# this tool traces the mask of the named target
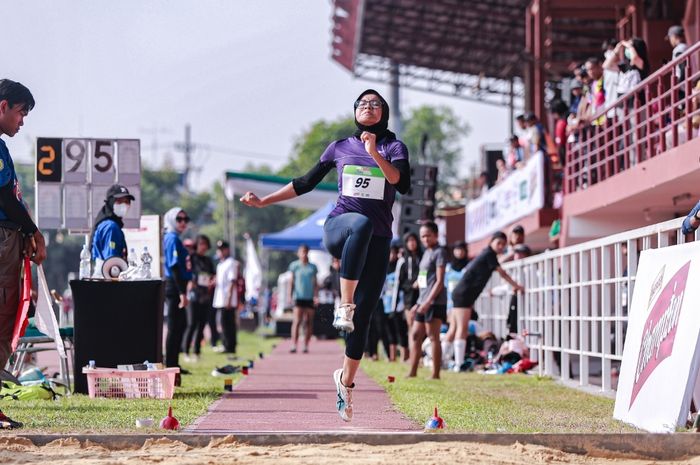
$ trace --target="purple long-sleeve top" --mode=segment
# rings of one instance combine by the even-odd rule
[[[296,195],[301,195],[313,189],[334,166],[338,173],[338,188],[339,196],[334,209],[329,213],[329,218],[352,212],[363,214],[373,223],[373,234],[382,237],[392,237],[391,225],[393,220],[392,208],[397,192],[406,193],[410,185],[410,167],[408,161],[408,150],[404,143],[392,137],[386,137],[377,143],[377,151],[400,171],[400,180],[393,186],[384,177],[376,162],[365,150],[363,142],[357,136],[332,142],[320,157],[319,163],[304,176],[292,180]]]

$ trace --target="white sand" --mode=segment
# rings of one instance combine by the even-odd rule
[[[392,464],[418,463],[422,465],[467,464],[505,465],[560,464],[613,464],[628,465],[660,463],[700,465],[700,456],[684,461],[662,462],[624,458],[615,458],[612,454],[606,457],[591,457],[569,454],[556,450],[534,445],[515,444],[511,446],[496,446],[477,443],[446,442],[442,443],[425,442],[411,445],[391,446],[371,446],[360,444],[341,443],[324,445],[253,446],[239,443],[231,436],[212,441],[207,447],[193,448],[181,442],[164,438],[155,440],[148,440],[141,448],[111,450],[88,441],[83,443],[73,438],[57,440],[39,448],[26,438],[9,436],[0,439],[0,463],[6,464],[95,465],[117,464],[144,465],[155,463],[174,465],[270,464],[283,465],[311,464],[326,465]]]

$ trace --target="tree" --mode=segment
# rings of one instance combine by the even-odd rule
[[[281,176],[294,177],[303,175],[319,161],[320,157],[329,144],[333,141],[351,136],[355,132],[356,128],[352,116],[346,116],[330,122],[322,120],[315,122],[310,129],[296,138],[293,149],[293,154],[289,162],[277,173]],[[333,183],[337,182],[337,173],[333,171],[326,176],[324,181]]]
[[[421,163],[438,165],[438,188],[443,191],[449,184],[457,182],[461,155],[461,150],[459,146],[459,139],[467,135],[470,130],[469,124],[460,121],[450,108],[442,106],[438,107],[424,105],[410,111],[409,115],[404,124],[403,142],[407,145],[413,164]],[[424,153],[422,149],[424,138],[426,141]]]

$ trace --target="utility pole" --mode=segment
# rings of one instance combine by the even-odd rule
[[[185,189],[189,191],[189,177],[192,170],[191,159],[191,155],[195,148],[195,144],[192,143],[191,136],[191,126],[188,122],[185,126],[185,138],[184,143],[176,143],[175,146],[176,150],[183,152],[184,154],[185,163],[183,177],[183,185]]]

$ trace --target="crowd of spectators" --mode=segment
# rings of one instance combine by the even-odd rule
[[[634,97],[620,100],[652,73],[647,45],[642,38],[633,37],[622,41],[609,40],[603,44],[600,56],[591,56],[585,62],[572,65],[570,76],[562,81],[555,98],[548,103],[550,115],[537,115],[530,112],[517,115],[515,133],[510,136],[502,158],[496,162],[497,173],[494,179],[489,179],[489,172],[483,172],[477,180],[473,197],[478,198],[490,188],[502,182],[513,172],[523,167],[533,155],[539,152],[545,155],[546,177],[551,180],[551,192],[559,192],[562,187],[562,170],[566,163],[567,144],[576,143],[582,130],[587,127],[601,127],[608,121],[627,117],[635,104]],[[685,33],[682,26],[669,27],[666,38],[673,50],[668,59],[675,60],[688,49]],[[693,92],[698,95],[691,100],[693,113],[700,109],[700,82]],[[678,64],[674,72],[677,82],[683,80],[687,74],[684,64]],[[645,116],[643,112],[636,112],[630,124],[639,124]],[[700,116],[694,115],[692,119],[692,127],[700,130]],[[645,96],[643,92],[637,92],[638,103],[644,103]],[[679,138],[685,140],[684,128],[679,128]],[[637,157],[632,154],[630,163],[636,163]],[[685,95],[682,90],[678,90],[681,98]],[[622,140],[620,146],[631,143]],[[552,136],[547,128],[551,128]]]
[[[468,259],[467,244],[462,241],[452,244],[449,248],[437,247],[444,250],[445,258],[444,288],[447,294],[446,318],[443,322],[439,339],[424,336],[415,341],[416,306],[420,277],[420,263],[425,252],[417,235],[408,232],[401,241],[395,241],[392,245],[390,264],[383,295],[372,319],[365,354],[369,359],[378,360],[383,351],[389,361],[405,361],[420,358],[425,366],[435,368],[434,357],[436,352],[432,344],[439,343],[440,368],[455,371],[468,371],[480,366],[492,372],[506,372],[523,359],[527,359],[527,347],[518,324],[516,289],[508,284],[493,290],[491,295],[509,295],[511,303],[505,330],[508,335],[503,340],[496,338],[492,332],[481,330],[478,313],[472,310],[465,347],[457,350],[460,343],[454,306],[452,295],[470,265],[477,265]],[[532,252],[525,242],[524,228],[518,224],[510,233],[501,252],[497,256],[497,267],[509,261],[528,257]],[[529,362],[522,367],[532,367]]]

